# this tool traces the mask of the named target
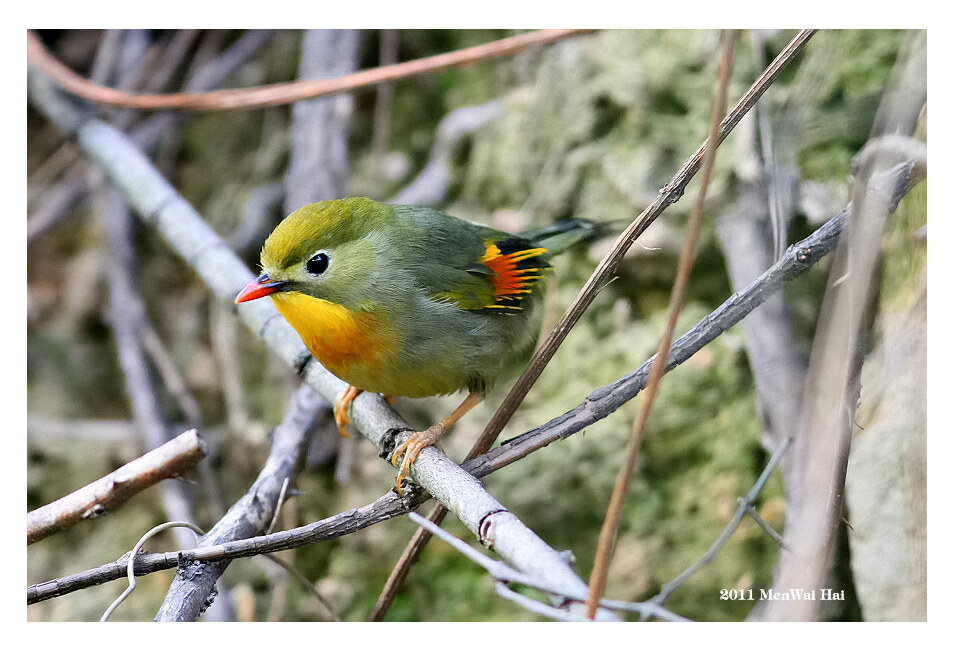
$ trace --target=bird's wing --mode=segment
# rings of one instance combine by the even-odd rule
[[[415,256],[419,261],[414,267],[419,286],[433,299],[453,303],[464,310],[488,310],[506,313],[521,310],[526,299],[532,295],[549,264],[547,250],[526,239],[442,214],[434,210],[417,208],[412,214],[421,238],[421,255]]]
[[[492,309],[506,311],[521,310],[523,301],[534,293],[536,284],[541,280],[546,269],[550,267],[545,257],[547,250],[519,237],[507,236],[508,237],[488,238],[484,243],[484,252],[478,260],[468,265],[467,272],[471,277],[481,280],[486,289],[486,298],[482,301],[483,305],[472,307],[460,306],[465,309]]]

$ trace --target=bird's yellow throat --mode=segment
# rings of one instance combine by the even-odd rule
[[[349,368],[355,365],[370,365],[384,363],[389,353],[394,351],[396,341],[389,334],[391,330],[385,327],[383,309],[370,312],[357,312],[340,305],[298,292],[288,291],[269,295],[277,309],[294,329],[301,335],[306,346],[324,367],[339,377],[347,377]]]

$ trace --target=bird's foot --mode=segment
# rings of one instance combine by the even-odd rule
[[[363,391],[353,386],[349,385],[336,400],[333,407],[333,413],[336,424],[342,437],[349,438],[345,427],[349,420],[347,416],[347,412],[351,402]]]
[[[422,431],[414,433],[394,450],[391,457],[391,463],[397,468],[397,459],[400,455],[404,455],[396,480],[396,486],[398,494],[404,496],[401,487],[402,481],[407,475],[409,467],[417,458],[421,451],[426,447],[437,444],[446,429],[443,423],[438,423]]]

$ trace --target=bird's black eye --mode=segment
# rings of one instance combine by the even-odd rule
[[[326,252],[319,252],[309,259],[305,266],[308,272],[314,275],[319,275],[326,271],[329,265],[330,258]]]

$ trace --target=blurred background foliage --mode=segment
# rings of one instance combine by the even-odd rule
[[[514,231],[573,216],[604,220],[632,220],[705,137],[717,62],[718,32],[608,30],[511,57],[396,82],[385,152],[374,148],[376,91],[355,92],[349,139],[350,193],[387,201],[427,165],[439,122],[454,109],[502,100],[503,111],[454,150],[443,210]],[[767,461],[741,329],[736,326],[666,377],[650,420],[636,477],[628,498],[606,595],[618,599],[646,599],[698,558],[718,535]],[[110,263],[96,200],[70,205],[67,219],[28,243],[28,510],[87,484],[144,451],[133,426],[115,345],[105,311],[104,270]],[[208,464],[218,486],[191,477],[198,524],[207,529],[251,484],[268,452],[268,433],[280,420],[297,381],[292,370],[272,358],[153,231],[134,224],[139,287],[150,319],[201,409],[201,434],[213,444]],[[801,197],[786,241],[798,240],[847,204],[851,158],[865,141],[904,35],[903,31],[821,31],[762,101],[770,107],[798,103],[804,124],[798,142],[781,143],[797,155]],[[610,383],[648,359],[657,346],[693,187],[646,233],[563,345],[501,438],[510,438],[575,406],[594,388]],[[486,478],[487,489],[553,547],[572,551],[581,577],[588,577],[602,519],[638,400],[602,421]],[[236,231],[255,190],[281,181],[288,163],[290,106],[190,114],[149,152],[174,185],[224,237]],[[347,620],[364,620],[415,526],[399,517],[342,538],[285,553]],[[323,419],[282,524],[295,527],[374,500],[390,488],[395,473],[368,444],[339,441],[329,418]],[[486,573],[446,545],[432,540],[389,613],[388,620],[537,620],[536,616],[498,598]],[[157,490],[148,490],[108,517],[86,522],[28,548],[29,584],[110,563],[165,517]],[[678,614],[701,620],[743,620],[753,603],[719,600],[719,589],[768,588],[777,546],[747,518],[715,561],[675,593],[668,604]],[[227,599],[238,619],[325,620],[329,612],[310,594],[267,560],[239,559],[224,574]],[[681,334],[733,292],[712,218],[708,218],[676,335]],[[902,291],[923,268],[926,246],[911,235],[926,223],[923,194],[905,199],[904,220],[893,220],[885,283]],[[240,88],[296,78],[302,32],[278,31],[227,82]],[[31,215],[66,174],[47,178],[41,172],[58,150],[72,148],[32,107],[28,112],[28,172]],[[400,30],[397,59],[409,60],[506,37],[509,30]],[[559,319],[609,243],[559,258],[547,305],[547,325]],[[123,586],[111,583],[29,607],[32,620],[96,620]],[[798,339],[807,351],[826,273],[825,262],[786,288]],[[40,31],[50,51],[81,74],[90,74],[103,31]],[[719,152],[706,212],[714,217],[737,200],[735,134]],[[170,572],[148,575],[113,619],[151,620],[172,577]],[[451,458],[461,459],[507,389],[503,385],[442,443]],[[740,42],[728,97],[739,98],[761,68],[750,40]],[[397,400],[396,408],[414,424],[425,425],[453,399]],[[780,530],[786,503],[778,474],[759,498],[758,511]],[[199,35],[191,55],[222,51],[242,32],[207,31]],[[269,208],[265,225],[239,252],[254,270],[263,236],[282,217],[278,202]],[[366,29],[360,36],[359,69],[379,65],[380,32]],[[223,386],[224,366],[238,363],[243,403],[229,405]],[[793,34],[765,33],[764,60],[772,59]],[[163,388],[167,422],[184,423],[184,413]],[[856,600],[827,613],[835,620],[861,617]],[[473,536],[451,517],[445,528],[471,543]],[[176,548],[168,534],[148,543],[152,551]],[[149,44],[169,40],[173,34],[159,30],[144,33]],[[92,177],[90,167],[80,162],[77,174]],[[181,82],[188,58],[172,84]]]

